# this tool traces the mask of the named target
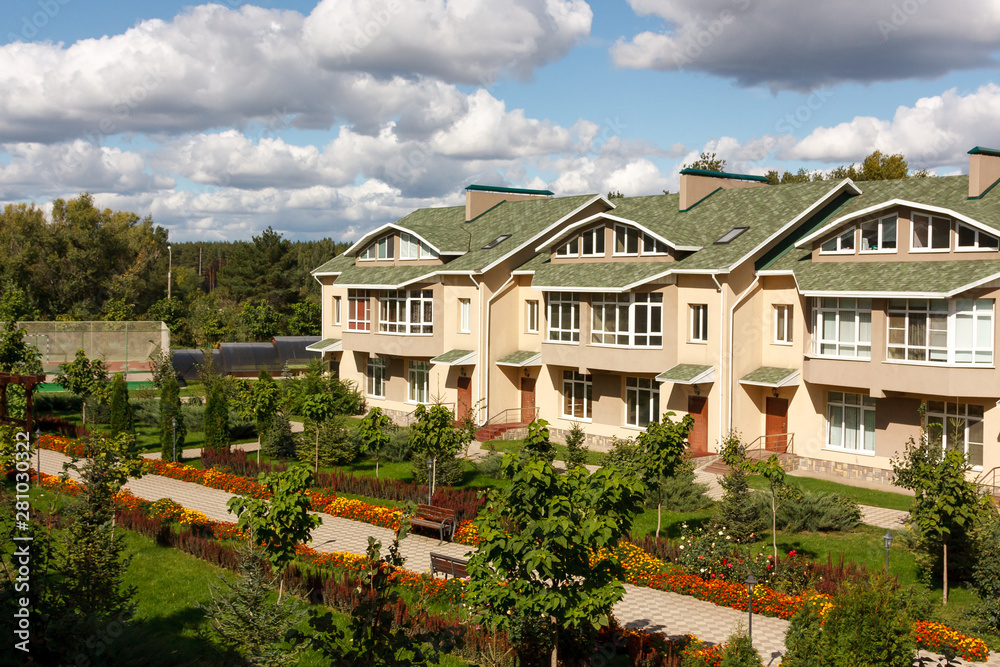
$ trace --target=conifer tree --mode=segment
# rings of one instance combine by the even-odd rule
[[[204,417],[205,443],[206,448],[217,450],[229,447],[228,403],[221,382],[214,382],[209,392]]]
[[[112,437],[124,434],[135,436],[134,413],[130,402],[126,383],[123,375],[116,374],[111,384],[109,429]]]
[[[176,433],[176,442],[177,460],[182,460],[181,455],[185,438],[187,432],[180,406],[179,388],[175,377],[171,373],[163,381],[160,400],[161,458],[165,461],[172,461],[174,454],[174,438]],[[176,419],[176,425],[172,421]]]

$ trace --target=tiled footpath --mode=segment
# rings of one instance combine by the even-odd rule
[[[747,613],[719,606],[682,595],[627,585],[625,597],[614,609],[618,621],[630,627],[643,628],[664,632],[669,635],[690,634],[713,643],[724,641],[738,625],[747,623]],[[196,510],[215,520],[231,521],[234,517],[227,512],[226,504],[233,494],[191,483],[153,475],[131,481],[126,486],[136,496],[152,501],[167,497],[190,509]],[[392,539],[393,531],[363,523],[321,514],[323,522],[313,533],[312,547],[320,551],[341,551],[364,553],[369,535],[387,545]],[[438,540],[411,533],[401,544],[402,555],[407,559],[406,567],[417,572],[429,571],[430,564],[429,555],[432,551],[458,557],[468,557],[470,547],[452,543],[438,544]],[[753,643],[768,665],[778,664],[784,648],[783,640],[788,624],[785,620],[755,615],[753,619]],[[68,457],[49,450],[41,450],[41,470],[49,474],[60,474]],[[988,667],[1000,667],[1000,654],[992,654]]]

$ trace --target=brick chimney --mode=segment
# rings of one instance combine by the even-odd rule
[[[495,186],[469,185],[466,189],[466,222],[469,222],[483,213],[504,201],[522,201],[531,199],[550,198],[554,193],[548,190],[535,190],[510,188]]]
[[[687,168],[682,170],[680,178],[679,207],[680,211],[685,211],[719,189],[730,189],[756,187],[769,184],[768,179],[763,176],[707,171],[707,170]]]
[[[967,152],[970,156],[969,167],[969,189],[968,198],[977,199],[983,196],[1000,178],[1000,150],[979,147],[977,146]]]

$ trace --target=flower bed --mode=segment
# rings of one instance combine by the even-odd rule
[[[973,661],[986,661],[989,657],[989,650],[986,644],[980,639],[968,636],[954,629],[940,623],[925,621],[916,621],[913,625],[913,633],[919,647],[931,651],[942,653],[953,652],[966,660]]]

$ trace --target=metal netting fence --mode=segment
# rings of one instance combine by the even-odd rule
[[[77,351],[83,349],[89,358],[102,360],[111,372],[148,372],[150,368],[149,358],[169,349],[169,330],[164,322],[156,321],[108,322],[100,321],[45,321],[41,322],[19,322],[18,326],[25,331],[25,341],[35,346],[40,352],[44,372],[49,374],[58,372],[59,365],[73,360]]]

